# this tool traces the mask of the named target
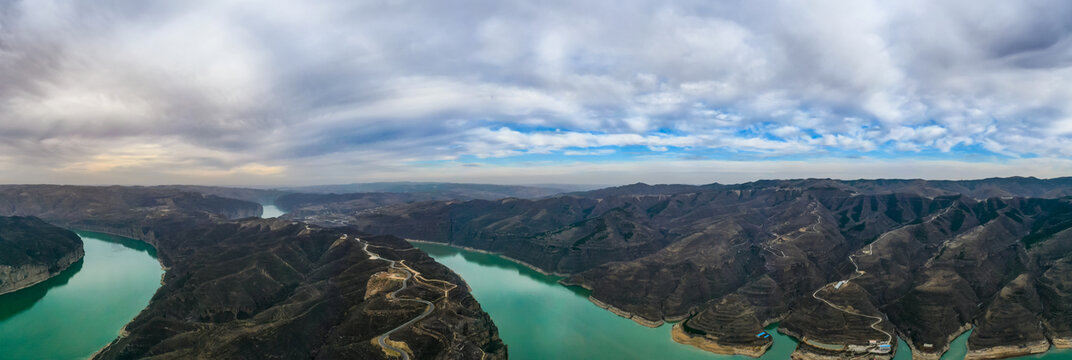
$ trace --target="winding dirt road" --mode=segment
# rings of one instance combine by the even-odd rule
[[[427,306],[425,311],[422,314],[391,330],[382,334],[376,338],[378,344],[383,348],[393,351],[398,352],[404,360],[410,360],[409,354],[404,350],[388,343],[387,341],[390,335],[423,319],[432,313],[436,308],[433,303],[422,299],[401,298],[397,297],[398,293],[408,288],[408,281],[414,277],[414,273],[405,266],[399,266],[396,261],[384,258],[368,250],[368,242],[362,242],[364,251],[373,259],[388,261],[391,268],[404,272],[406,275],[400,288],[388,294],[387,296],[389,300],[418,302]],[[355,240],[360,241],[360,239],[355,238]]]
[[[823,289],[831,285],[829,283],[818,289],[812,294],[813,298],[817,299],[838,310],[853,315],[860,316],[877,320],[869,326],[875,330],[881,332],[887,336],[886,344],[891,344],[893,340],[893,335],[890,333],[877,327],[884,319],[880,316],[874,316],[848,310],[847,308],[836,305],[829,301],[818,296],[818,293]],[[850,254],[848,257],[855,269],[853,274],[843,282],[847,283],[865,274],[865,272],[860,270],[858,265],[854,259],[854,254]],[[870,254],[872,250],[870,243],[866,252],[866,253]]]
[[[823,302],[835,309],[853,315],[860,316],[877,320],[869,326],[875,330],[881,332],[887,336],[886,344],[891,344],[893,339],[893,335],[877,327],[883,320],[883,318],[879,316],[874,316],[851,311],[843,307],[834,304],[829,301],[818,296],[818,292],[830,285],[828,284],[815,291],[812,295],[814,298]]]
[[[812,297],[823,302],[837,310],[850,314],[877,320],[871,324],[871,328],[884,334],[887,336],[886,344],[891,344],[894,336],[890,333],[878,328],[878,326],[884,319],[880,316],[874,316],[851,311],[843,307],[834,304],[829,301],[818,296],[819,291],[831,285],[827,284],[813,292]],[[855,254],[850,254],[848,258],[854,267],[854,273],[847,279],[842,281],[847,283],[864,275],[866,273],[860,269],[854,258]],[[901,228],[908,225],[903,225],[884,233],[877,239],[868,245],[867,249],[860,252],[866,255],[872,255],[874,243],[881,241],[894,230]],[[924,222],[930,222],[946,214],[957,205],[954,203],[945,209],[940,213],[933,215]],[[818,220],[821,221],[821,216]]]

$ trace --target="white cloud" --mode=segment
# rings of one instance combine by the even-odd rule
[[[911,174],[915,177],[931,179],[975,179],[1013,174],[1049,178],[1066,175],[1072,171],[1072,160],[1056,158],[1021,159],[998,162],[944,161],[909,158],[896,160],[828,158],[822,157],[803,161],[770,160],[764,161],[687,160],[657,159],[648,161],[601,163],[577,162],[558,164],[535,164],[469,167],[464,163],[451,163],[430,168],[380,168],[376,165],[371,169],[349,165],[358,174],[350,177],[319,179],[324,183],[352,181],[378,181],[398,179],[400,175],[404,178],[418,181],[489,182],[515,184],[549,183],[624,184],[635,182],[705,184],[714,182],[729,184],[765,179],[812,178],[858,179],[863,178],[906,178],[905,174]]]
[[[580,150],[582,151],[574,150],[568,150],[563,152],[563,155],[570,156],[593,156],[614,154],[617,151],[613,149],[596,149],[592,150]]]
[[[167,171],[166,166],[186,166],[217,180],[244,171],[285,177],[295,163],[370,163],[382,158],[418,162],[540,153],[597,155],[619,145],[729,154],[756,153],[768,158],[876,151],[907,158],[920,151],[938,151],[953,159],[973,155],[960,150],[974,145],[1006,157],[1072,157],[1072,4],[1059,1],[873,1],[630,2],[626,3],[551,1],[536,6],[518,1],[476,1],[459,12],[456,4],[330,1],[270,4],[241,0],[152,3],[119,0],[102,4],[25,0],[0,3],[0,146],[5,168],[37,175],[90,169]],[[166,156],[149,147],[126,155],[123,151],[153,144],[172,146],[184,156]],[[387,167],[404,177],[408,167]]]

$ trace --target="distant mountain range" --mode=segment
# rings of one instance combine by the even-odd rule
[[[860,194],[912,194],[929,197],[958,194],[978,199],[997,197],[1031,197],[1054,198],[1072,195],[1072,177],[1065,177],[1049,179],[1040,179],[1033,177],[1007,177],[972,180],[878,179],[841,180],[833,179],[811,179],[765,180],[729,185],[715,183],[704,185],[651,185],[639,183],[575,193],[573,195],[592,197],[616,195],[630,195],[675,194],[717,190],[738,190],[772,188],[816,188],[827,187]]]
[[[423,182],[376,182],[374,183],[361,183],[334,185],[326,185],[295,187],[284,187],[278,189],[284,191],[298,193],[329,194],[360,193],[404,193],[427,194],[434,197],[443,199],[447,198],[462,200],[478,199],[523,198],[529,199],[545,197],[567,192],[589,190],[597,187],[581,185],[537,185],[533,186],[523,185],[505,185],[457,183]]]

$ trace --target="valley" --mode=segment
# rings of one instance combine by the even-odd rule
[[[113,340],[91,356],[96,359],[220,357],[258,359],[315,355],[322,358],[388,358],[387,353],[377,345],[374,337],[391,329],[392,346],[402,346],[417,359],[435,354],[442,358],[506,358],[506,347],[499,339],[494,325],[461,284],[461,278],[400,239],[387,236],[372,236],[349,229],[328,229],[288,220],[252,218],[263,213],[260,204],[203,194],[156,188],[45,186],[0,186],[0,203],[5,215],[37,216],[54,224],[130,237],[151,245],[165,274],[153,280],[155,292],[147,306],[123,327],[117,339],[110,331],[92,333]],[[378,279],[391,272],[394,261],[402,261],[423,279],[450,284],[456,290],[447,292],[410,286],[399,296],[436,302],[435,310],[413,321],[425,308],[415,308],[377,291]],[[12,294],[28,305],[37,300],[21,296],[47,290],[45,283]],[[370,257],[363,247],[376,246],[377,259]],[[344,241],[353,236],[361,237],[361,241]],[[46,343],[57,339],[35,338]]]
[[[851,182],[816,179],[701,186],[626,186],[533,199],[399,201],[393,194],[315,195],[307,205],[284,202],[287,209],[204,193],[188,193],[168,188],[0,186],[0,215],[38,216],[51,223],[131,237],[152,245],[166,271],[153,299],[96,358],[240,357],[268,352],[284,357],[315,353],[317,357],[416,358],[504,358],[512,341],[523,351],[514,357],[530,358],[551,346],[561,356],[614,357],[614,343],[592,343],[598,339],[632,339],[617,358],[640,358],[639,347],[680,358],[746,357],[819,359],[864,355],[879,358],[948,358],[962,342],[967,359],[989,359],[1045,353],[1048,358],[1062,354],[1048,349],[1066,347],[1069,299],[1072,201],[1062,196],[1063,178],[1013,187],[1007,178],[968,183],[975,193],[1013,195],[978,199],[950,192],[968,184],[913,185],[897,181]],[[494,305],[517,295],[557,305],[533,313]],[[540,324],[538,332],[571,336],[524,338],[516,328]],[[260,199],[277,194],[210,188],[212,192]],[[295,335],[327,341],[281,342]],[[418,240],[416,248],[395,235]],[[1015,192],[1052,196],[1026,198]],[[501,286],[508,283],[531,284],[516,288]]]

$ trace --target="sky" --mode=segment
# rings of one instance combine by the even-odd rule
[[[963,0],[727,1],[474,1],[338,0],[292,1],[188,0],[0,1],[0,183],[126,184],[299,185],[385,181],[442,181],[514,184],[727,183],[776,178],[907,178],[958,179],[1003,176],[1072,176],[1072,2]]]

